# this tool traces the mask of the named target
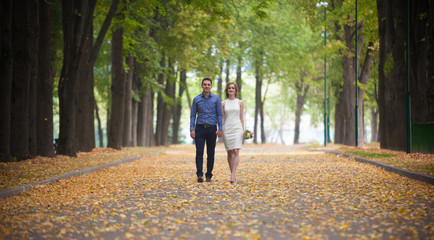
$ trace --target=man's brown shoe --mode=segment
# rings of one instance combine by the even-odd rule
[[[210,177],[206,177],[206,182],[211,182],[211,178]]]
[[[203,177],[198,177],[197,181],[199,182],[203,182]]]

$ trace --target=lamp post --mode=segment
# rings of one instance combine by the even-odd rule
[[[327,146],[327,118],[327,93],[327,70],[326,65],[327,59],[325,54],[324,61],[324,146]],[[324,46],[326,47],[327,42],[326,39],[327,34],[326,27],[326,23],[327,15],[326,15],[328,3],[326,2],[320,2],[316,4],[316,7],[320,7],[324,6],[324,19],[325,23],[324,34]]]
[[[410,37],[409,33],[410,25],[410,0],[407,0],[406,3],[407,7],[406,16],[406,153],[410,153],[412,152],[411,119],[411,106],[410,85]]]
[[[357,0],[355,2],[355,146],[358,146],[358,10],[357,5],[358,7]]]

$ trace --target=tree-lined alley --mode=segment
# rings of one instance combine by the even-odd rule
[[[70,155],[91,151],[97,144],[117,149],[129,146],[149,146],[182,143],[183,122],[192,98],[200,92],[200,78],[209,77],[214,80],[214,91],[224,100],[224,87],[229,80],[240,84],[240,96],[247,104],[246,119],[250,119],[255,143],[265,143],[269,141],[288,142],[288,135],[293,136],[290,142],[297,143],[306,130],[300,128],[302,115],[309,115],[313,126],[326,122],[333,135],[332,140],[339,144],[356,145],[356,106],[358,110],[358,144],[362,147],[369,131],[372,141],[379,141],[382,148],[406,150],[405,88],[406,0],[359,0],[357,30],[354,13],[355,0],[331,0],[326,9],[316,7],[316,1],[276,1],[268,0],[240,1],[212,0],[166,1],[116,1],[98,0],[77,1],[6,0],[1,3],[1,45],[0,161],[17,161],[37,156]],[[409,13],[410,65],[411,123],[434,123],[433,45],[432,2],[425,0],[411,2]],[[356,105],[355,68],[360,69],[358,73],[358,101]],[[355,41],[359,48],[355,54]]]

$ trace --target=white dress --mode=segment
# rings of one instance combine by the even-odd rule
[[[240,149],[242,144],[243,137],[243,133],[242,124],[240,118],[240,100],[236,98],[232,100],[228,99],[225,100],[224,110],[224,114],[225,120],[224,118],[223,133],[223,138],[226,151],[236,149]]]

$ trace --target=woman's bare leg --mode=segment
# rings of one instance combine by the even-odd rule
[[[239,149],[234,149],[233,151],[231,165],[232,165],[231,172],[231,182],[236,182],[236,172],[239,162]]]
[[[229,166],[231,172],[232,172],[233,166],[232,166],[233,150],[229,150],[228,152],[227,150],[227,159]]]

